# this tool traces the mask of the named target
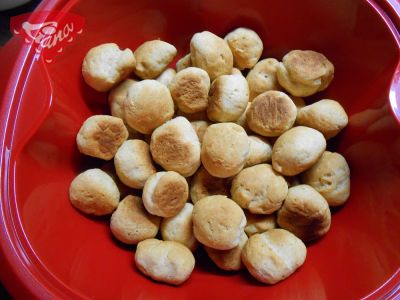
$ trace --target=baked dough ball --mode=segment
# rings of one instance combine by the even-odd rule
[[[326,139],[336,136],[343,128],[347,126],[348,122],[348,117],[344,109],[337,101],[328,99],[324,99],[310,105],[303,107],[298,112],[296,123],[305,126],[313,128],[323,133]]]
[[[166,42],[159,40],[153,40],[145,42],[136,49],[134,53],[136,60],[136,65],[135,74],[143,79],[152,79],[158,76],[166,69],[169,64],[173,59],[177,53],[177,49],[172,45]]]
[[[138,243],[135,254],[135,263],[138,269],[144,274],[150,277],[154,280],[170,284],[177,285],[181,284],[189,278],[194,268],[195,263],[195,259],[192,253],[188,248],[181,244],[173,241],[163,241],[155,239],[148,239]]]
[[[247,135],[243,128],[234,123],[217,123],[209,126],[204,134],[201,149],[201,160],[203,165],[212,176],[216,177],[225,178],[233,176],[240,172],[246,162],[249,152],[249,140]]]
[[[288,186],[283,176],[276,173],[269,164],[259,164],[242,170],[239,174],[235,176],[232,182],[231,192],[232,198],[241,207],[247,209],[252,213],[261,214],[270,214],[276,211],[280,208],[288,193]]]
[[[178,116],[184,117],[191,122],[194,121],[208,121],[206,110],[194,113],[186,113],[178,109],[176,113],[177,117]]]
[[[297,126],[285,132],[278,138],[273,146],[272,153],[272,164],[274,169],[278,172],[286,176],[294,176],[310,168],[320,157],[325,150],[326,146],[326,141],[323,135],[318,131],[314,129],[302,126]]]
[[[100,169],[90,169],[76,176],[70,185],[69,192],[70,200],[73,206],[79,210],[87,214],[91,214],[99,216],[110,214],[117,208],[120,195],[118,188],[115,183],[109,175]]]
[[[253,69],[250,70],[246,78],[249,86],[249,93],[250,91],[249,98],[251,102],[258,95],[267,91],[274,90],[279,90],[280,88],[277,79],[276,74],[279,64],[277,60],[273,58],[268,58],[260,61],[255,65]]]
[[[256,32],[250,29],[241,27],[234,30],[228,34],[227,34],[225,38],[232,52],[235,66],[240,69],[250,69],[256,64],[260,57],[263,51],[263,45],[262,41]]]
[[[291,232],[304,241],[307,242],[321,237],[327,233],[330,227],[331,221],[331,215],[327,201],[315,189],[310,186],[304,184],[289,188],[288,194],[282,207],[278,212],[277,217],[277,222],[279,226]]]
[[[212,261],[221,269],[229,271],[236,271],[242,269],[243,265],[241,259],[241,254],[242,250],[248,239],[247,235],[243,232],[241,235],[239,245],[231,249],[227,250],[219,250],[211,248],[206,246],[205,250]]]
[[[111,90],[108,97],[109,105],[110,105],[111,115],[117,117],[121,118],[124,122],[125,124],[124,109],[124,103],[125,99],[127,96],[128,90],[131,86],[137,82],[137,81],[130,79],[126,79],[123,81]]]
[[[288,95],[282,92],[276,91],[268,91],[259,95],[252,101],[247,113],[247,123],[251,130],[263,136],[271,137],[278,136],[292,127],[296,119],[297,110],[295,105]]]
[[[79,151],[83,154],[106,160],[110,160],[113,158],[121,144],[128,138],[128,131],[123,122],[122,119],[116,117],[105,115],[94,115],[85,120],[77,135],[76,140]]]
[[[200,143],[196,133],[189,121],[183,117],[176,117],[156,129],[151,136],[150,148],[153,159],[167,171],[175,171],[186,177],[193,175],[200,165]]]
[[[279,83],[282,86],[291,94],[295,96],[302,97],[310,96],[318,91],[325,90],[333,78],[334,74],[334,66],[323,54],[309,50],[293,50],[286,54],[278,68],[277,75]]]
[[[117,152],[114,159],[114,163],[117,175],[124,184],[132,188],[141,189],[144,187],[146,180],[153,174],[157,172],[152,162],[148,144],[141,140],[129,140],[124,142]]]
[[[155,129],[173,117],[174,111],[174,103],[167,87],[161,83],[155,80],[143,80],[131,86],[128,90],[127,98],[124,103],[125,112],[125,119],[129,126],[144,134],[150,134]]]
[[[181,211],[175,216],[168,218],[163,218],[160,229],[163,240],[166,240],[178,242],[184,245],[193,251],[198,247],[198,243],[194,236],[193,231],[193,220],[192,216],[193,208],[193,204],[189,203],[185,203],[185,204]]]
[[[107,91],[124,79],[134,70],[136,63],[135,57],[130,49],[120,50],[117,44],[111,43],[105,43],[90,49],[83,60],[82,69],[82,74],[86,83],[97,91],[103,92]]]
[[[266,138],[254,135],[250,136],[249,135],[250,149],[249,154],[245,163],[245,167],[250,167],[259,164],[272,161],[271,160],[272,150],[272,146],[271,144]]]
[[[160,222],[160,218],[149,214],[143,206],[141,197],[129,195],[119,203],[117,208],[111,216],[110,228],[113,235],[120,241],[127,244],[136,244],[143,240],[155,237],[158,232]]]
[[[157,81],[163,84],[167,87],[169,87],[170,84],[173,80],[176,74],[176,72],[175,70],[171,68],[166,68],[156,79]]]
[[[191,182],[190,193],[191,199],[194,205],[199,200],[208,196],[216,195],[220,195],[229,196],[230,194],[230,189],[229,184],[227,179],[214,177],[208,173],[204,167],[200,167],[197,171],[193,177]]]
[[[206,31],[194,34],[190,42],[191,56],[191,61],[193,66],[204,69],[208,74],[212,82],[218,76],[231,73],[233,65],[233,55],[227,43],[222,39],[213,33]]]
[[[350,169],[345,159],[341,154],[327,151],[325,151],[315,165],[314,165],[308,170],[302,174],[302,179],[304,183],[310,185],[322,195],[327,201],[330,206],[338,206],[344,204],[347,200],[350,194]]]
[[[207,108],[208,102],[208,95],[210,88],[210,79],[206,71],[199,68],[192,67],[188,67],[177,73],[174,79],[171,83],[169,88],[172,96],[176,104],[181,111],[188,113],[193,113],[203,111]]]
[[[211,123],[210,123],[207,121],[200,120],[198,121],[194,121],[190,122],[196,133],[199,139],[200,143],[202,143],[203,137],[206,130]]]
[[[247,82],[243,76],[231,75],[222,75],[215,79],[212,84],[209,95],[209,101],[207,111],[208,118],[213,121],[220,122],[232,122],[237,120],[245,110],[249,99],[249,90]]]
[[[194,204],[193,215],[194,234],[197,240],[208,247],[220,250],[229,250],[239,245],[246,223],[246,219],[243,210],[233,201],[225,196],[217,195],[203,198]]]
[[[184,69],[192,66],[191,58],[191,54],[189,53],[187,54],[176,62],[176,71],[179,72]]]
[[[244,229],[245,233],[250,237],[251,236],[258,233],[262,233],[268,230],[273,229],[277,227],[276,219],[276,215],[274,214],[262,215],[258,214],[254,214],[247,212],[246,215],[247,223]]]
[[[143,191],[143,202],[146,209],[151,214],[163,217],[172,217],[178,214],[184,206],[188,199],[189,191],[188,185],[185,178],[181,175],[173,171],[166,172],[158,172],[149,177],[145,184]]]
[[[251,236],[242,251],[242,261],[252,276],[261,282],[269,284],[274,284],[286,278],[296,271],[305,261],[307,250],[303,242],[291,233],[283,229],[272,229],[262,233]]]

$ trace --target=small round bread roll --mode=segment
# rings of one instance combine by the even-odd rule
[[[268,230],[273,229],[277,227],[276,219],[276,215],[274,214],[262,215],[258,214],[254,214],[247,212],[246,215],[247,223],[244,229],[245,233],[250,237],[251,236],[258,233],[262,233]]]
[[[246,162],[249,152],[249,140],[246,133],[242,127],[234,123],[217,123],[209,126],[204,134],[201,149],[201,160],[203,165],[212,176],[216,177],[225,178],[233,176],[240,172]]]
[[[242,170],[239,174],[235,176],[232,182],[231,192],[232,198],[241,207],[247,209],[252,213],[261,214],[270,214],[278,210],[281,206],[288,192],[288,186],[283,176],[276,173],[269,164],[259,164]]]
[[[274,90],[279,90],[280,88],[277,79],[276,74],[279,64],[277,60],[273,58],[268,58],[260,61],[255,65],[253,69],[250,70],[246,78],[249,86],[249,100],[251,101],[258,95],[267,91]]]
[[[136,63],[135,74],[143,79],[152,79],[158,76],[166,69],[169,64],[173,59],[177,53],[177,49],[172,45],[166,42],[159,40],[154,40],[150,41],[146,41],[135,50],[134,54],[136,59]]]
[[[278,68],[277,73],[278,80],[281,86],[282,86],[294,96],[303,97],[309,96],[317,92],[326,89],[333,78],[334,74],[334,66],[323,54],[309,50],[293,50],[286,54]]]
[[[84,79],[87,84],[99,92],[103,92],[107,91],[124,79],[135,69],[136,61],[134,55],[130,49],[120,50],[118,46],[114,43],[105,43],[90,49],[83,60],[82,69],[82,74]]]
[[[122,119],[116,117],[104,115],[94,115],[85,120],[77,135],[76,140],[79,152],[86,155],[106,160],[110,160],[113,158],[121,144],[128,138],[128,131],[123,122]]]
[[[249,135],[250,149],[249,154],[245,163],[245,167],[250,167],[259,164],[272,161],[271,160],[272,152],[272,146],[271,144],[266,138],[254,135],[250,136]]]
[[[172,217],[178,214],[184,206],[188,199],[189,191],[188,185],[186,179],[181,175],[173,171],[166,172],[158,172],[149,177],[145,184],[143,191],[143,202],[146,209],[151,214],[163,217]]]
[[[188,248],[181,244],[173,241],[163,241],[155,239],[148,239],[138,243],[135,254],[135,263],[138,269],[145,275],[150,277],[154,280],[170,284],[177,285],[181,284],[189,278],[194,268],[195,263],[195,259],[192,253]]]
[[[234,30],[228,34],[227,34],[225,38],[232,52],[235,66],[240,69],[248,69],[252,68],[256,64],[260,57],[263,51],[263,45],[262,41],[256,32],[250,29],[241,27]]]
[[[247,235],[243,232],[240,238],[239,245],[231,249],[227,250],[219,250],[211,248],[206,246],[205,250],[210,258],[220,269],[230,271],[236,271],[242,269],[243,265],[241,259],[241,254],[242,250],[248,239]]]
[[[158,232],[160,222],[160,218],[152,215],[147,212],[144,207],[141,198],[136,196],[128,195],[119,203],[117,208],[111,216],[110,228],[113,235],[120,241],[127,244],[136,244],[143,240],[155,237]]]
[[[110,105],[111,115],[117,117],[121,118],[124,122],[126,124],[124,113],[124,103],[126,96],[127,98],[128,89],[138,81],[130,79],[126,79],[123,81],[111,90],[108,97],[109,105]]]
[[[192,66],[191,58],[191,54],[189,53],[187,54],[176,62],[176,71],[179,72],[184,69]]]
[[[125,119],[129,126],[144,134],[150,134],[155,129],[173,117],[174,113],[174,103],[167,87],[161,83],[155,80],[143,80],[131,86],[128,90],[127,97],[124,103],[125,112]]]
[[[198,243],[194,236],[193,231],[193,220],[192,216],[193,208],[193,204],[189,203],[185,203],[183,209],[175,216],[168,218],[163,218],[160,229],[163,240],[166,240],[178,242],[184,245],[193,251],[198,247]]]
[[[75,177],[70,186],[69,193],[70,200],[73,206],[79,210],[87,214],[91,214],[99,216],[110,214],[117,208],[119,200],[120,194],[117,186],[110,176],[100,169],[89,169]]]
[[[269,284],[274,284],[288,277],[298,269],[304,262],[306,257],[307,251],[306,247],[301,240],[291,233],[283,229],[272,229],[262,233],[251,236],[242,250],[242,261],[252,276],[261,282]]]
[[[326,141],[323,135],[318,131],[314,129],[302,126],[297,126],[285,132],[278,138],[273,146],[272,153],[272,164],[274,169],[278,172],[286,176],[294,176],[310,168],[320,157],[326,148]]]
[[[167,171],[175,171],[186,177],[193,175],[200,165],[200,143],[196,133],[189,121],[183,117],[176,117],[156,129],[151,136],[150,148],[153,159]]]
[[[229,184],[227,179],[214,177],[208,173],[204,167],[200,167],[195,174],[191,182],[190,193],[191,199],[194,205],[199,200],[208,196],[216,195],[220,195],[229,196],[230,194],[230,189]]]
[[[347,126],[348,122],[348,117],[344,109],[337,101],[328,99],[324,99],[304,107],[299,110],[296,121],[297,124],[313,128],[323,133],[326,139],[332,138],[338,134],[343,128]]]
[[[302,174],[302,179],[304,183],[310,185],[322,195],[332,207],[341,205],[345,203],[349,197],[350,193],[350,169],[345,159],[341,154],[327,151],[325,151],[315,165],[314,165],[308,170]]]
[[[144,187],[146,180],[153,174],[157,172],[152,162],[148,143],[141,140],[129,140],[124,142],[118,150],[115,156],[114,161],[116,172],[120,180],[126,185],[132,188],[141,189]]]
[[[207,121],[200,120],[198,121],[194,121],[190,122],[196,133],[199,139],[200,143],[202,143],[203,137],[206,130],[211,123],[210,123]]]
[[[231,75],[222,75],[215,79],[212,84],[209,95],[207,113],[209,119],[218,122],[232,122],[237,120],[242,115],[246,108],[249,97],[249,90],[247,82],[243,76]]]
[[[167,87],[169,88],[170,83],[172,82],[176,74],[176,72],[175,70],[171,68],[166,68],[156,79],[157,81],[163,84]]]
[[[199,33],[194,34],[190,42],[191,56],[191,61],[193,66],[206,70],[212,82],[218,76],[231,73],[233,66],[233,55],[227,43],[223,39],[212,33],[207,31],[204,31]]]
[[[198,112],[203,111],[207,108],[208,102],[208,95],[210,88],[210,79],[206,71],[199,68],[193,67],[188,67],[177,73],[175,77],[171,83],[169,87],[172,96],[176,104],[181,111],[188,113],[194,113]]]
[[[291,232],[301,239],[306,242],[320,238],[328,232],[331,222],[331,215],[327,201],[315,189],[310,186],[304,184],[289,188],[288,194],[282,207],[278,212],[277,217],[277,222],[279,226]]]
[[[247,113],[247,123],[251,130],[263,136],[271,137],[278,136],[292,127],[296,119],[297,111],[296,107],[292,100],[285,93],[277,91],[267,91],[257,96],[251,103],[251,105]]]
[[[229,250],[239,245],[244,228],[246,224],[246,218],[242,209],[233,201],[225,196],[217,195],[213,196],[209,196],[201,199],[195,203],[193,211],[193,216],[194,234],[197,240],[208,247],[220,250]]]

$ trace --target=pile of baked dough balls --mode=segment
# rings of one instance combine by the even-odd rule
[[[77,146],[81,153],[109,162],[79,174],[71,183],[69,194],[72,205],[84,213],[98,216],[111,215],[110,228],[114,237],[125,244],[136,245],[135,263],[140,272],[157,281],[178,285],[189,279],[195,265],[194,251],[202,246],[215,265],[223,270],[236,271],[246,268],[257,280],[267,284],[273,284],[288,277],[305,262],[307,248],[304,244],[322,238],[331,227],[331,208],[343,205],[350,195],[350,173],[348,164],[342,155],[327,149],[327,141],[337,135],[348,123],[348,116],[339,102],[327,98],[309,104],[304,98],[327,88],[334,77],[334,66],[323,54],[309,50],[293,50],[284,55],[281,62],[274,58],[259,59],[263,52],[263,42],[257,33],[247,28],[238,28],[222,38],[207,31],[194,34],[190,42],[190,51],[177,61],[177,49],[166,41],[154,40],[145,42],[133,52],[129,49],[121,50],[117,44],[103,44],[90,49],[83,60],[82,75],[87,84],[97,91],[107,92],[111,115],[94,115],[84,121],[77,135]]]

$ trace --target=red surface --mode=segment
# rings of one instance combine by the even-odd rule
[[[38,9],[62,9],[86,17],[85,31],[50,64],[32,61],[32,50],[15,37],[0,54],[7,61],[1,75],[5,90],[0,113],[0,185],[1,192],[0,245],[0,278],[12,294],[18,299],[75,299],[84,298],[107,299],[324,299],[388,298],[399,296],[400,276],[400,126],[400,70],[395,71],[399,61],[399,37],[395,27],[384,11],[371,1],[352,0],[318,1],[274,0],[144,1],[94,1],[42,3]],[[290,49],[312,49],[324,53],[335,65],[335,79],[328,89],[313,99],[330,98],[340,101],[350,116],[350,124],[335,141],[336,148],[348,159],[352,174],[351,198],[344,207],[334,212],[331,231],[326,237],[308,247],[308,257],[303,267],[288,279],[274,286],[260,285],[247,274],[225,274],[217,270],[201,253],[195,270],[190,280],[180,287],[157,284],[138,274],[133,265],[133,248],[121,246],[111,237],[107,220],[86,218],[71,207],[67,193],[70,182],[79,171],[100,162],[79,156],[75,144],[75,136],[83,120],[93,113],[106,112],[106,95],[95,92],[84,84],[80,75],[81,61],[88,49],[100,43],[111,42],[134,49],[146,39],[160,38],[176,45],[182,57],[187,50],[190,38],[195,32],[206,29],[221,35],[238,26],[250,26],[261,35],[265,45],[264,55],[280,58]],[[9,61],[18,48],[14,65]],[[396,14],[391,10],[387,13],[393,18]]]

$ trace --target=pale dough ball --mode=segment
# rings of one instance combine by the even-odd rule
[[[105,115],[94,115],[85,120],[77,135],[76,140],[79,152],[86,155],[106,160],[110,160],[113,158],[121,144],[128,138],[128,132],[121,118]]]
[[[210,175],[204,167],[200,167],[197,171],[193,177],[191,182],[190,193],[191,199],[194,205],[199,200],[208,196],[216,195],[220,195],[229,196],[230,194],[230,186],[228,180],[225,178],[218,178]]]
[[[289,188],[289,192],[282,207],[278,212],[277,217],[277,222],[279,226],[291,232],[304,241],[309,241],[317,239],[321,237],[327,233],[330,227],[331,221],[331,215],[327,201],[315,189],[310,186],[304,184]]]
[[[264,214],[270,214],[276,211],[280,208],[288,193],[288,186],[283,176],[276,173],[269,164],[261,164],[243,169],[239,174],[235,176],[232,182],[231,193],[233,200],[243,208],[248,209],[251,213]]]
[[[193,67],[188,67],[177,73],[174,79],[171,83],[169,87],[170,91],[175,103],[181,111],[188,113],[194,113],[206,110],[208,103],[208,95],[210,88],[210,79],[207,73],[203,70],[199,68]]]
[[[184,206],[188,199],[189,191],[188,185],[186,179],[178,173],[173,171],[166,172],[158,172],[149,177],[145,184],[143,191],[143,202],[146,209],[151,214],[163,217],[172,217],[178,214]]]
[[[326,148],[326,141],[323,135],[318,131],[314,129],[302,126],[297,126],[285,132],[278,138],[273,146],[272,153],[272,164],[274,169],[278,172],[286,176],[294,176],[310,168],[320,157]]]
[[[155,237],[158,232],[160,222],[160,218],[152,215],[147,212],[143,206],[141,198],[136,196],[128,195],[119,203],[117,208],[111,216],[110,229],[114,236],[120,241],[127,244],[136,244],[144,240]]]
[[[115,156],[114,161],[116,172],[120,180],[126,185],[133,188],[140,189],[144,187],[146,180],[153,174],[157,172],[152,162],[149,146],[147,143],[141,140],[129,140],[124,142],[118,150]]]
[[[170,83],[172,82],[175,77],[176,73],[176,71],[175,70],[171,68],[166,68],[156,79],[157,81],[163,84],[167,87],[169,88]]]
[[[230,271],[236,271],[242,269],[243,265],[241,259],[241,254],[242,250],[248,239],[247,235],[243,232],[240,238],[239,245],[231,249],[227,250],[219,250],[215,249],[205,246],[205,250],[210,258],[220,269]]]
[[[100,169],[90,169],[76,176],[70,185],[69,192],[70,200],[73,206],[79,210],[87,214],[91,214],[99,216],[110,214],[116,209],[119,201],[120,194],[118,188],[115,183],[109,175]]]
[[[163,241],[155,239],[148,239],[139,243],[136,249],[135,256],[135,263],[138,269],[144,274],[150,277],[154,280],[170,284],[177,285],[181,284],[189,278],[194,268],[195,263],[195,259],[192,253],[188,248],[181,244],[173,241]]]
[[[179,72],[184,69],[192,66],[191,58],[191,54],[189,53],[187,54],[176,62],[176,71]]]
[[[200,143],[196,133],[189,121],[183,117],[176,117],[156,129],[151,136],[150,148],[153,159],[167,171],[175,171],[186,177],[193,175],[200,165]]]
[[[144,134],[150,134],[153,130],[172,118],[174,113],[174,104],[168,88],[161,83],[155,80],[143,80],[132,85],[128,90],[127,97],[124,103],[125,112],[125,119],[129,126]]]
[[[217,195],[203,198],[194,204],[193,215],[194,235],[198,241],[208,247],[220,250],[229,250],[239,245],[246,223],[246,219],[243,210],[233,201],[225,196]]]
[[[252,276],[261,282],[269,284],[274,284],[288,277],[298,269],[305,261],[307,250],[303,242],[291,233],[283,229],[272,229],[262,233],[251,236],[245,245],[242,251],[242,261]]]
[[[192,216],[193,208],[193,204],[189,203],[185,203],[183,209],[175,216],[163,219],[160,227],[161,233],[163,240],[166,240],[178,242],[184,245],[193,251],[198,247],[198,243],[194,236],[193,229],[193,220]]]
[[[350,169],[345,159],[341,154],[327,151],[325,151],[315,165],[301,175],[304,183],[310,185],[322,195],[331,207],[342,205],[348,200],[350,193]]]
[[[107,91],[124,79],[134,70],[136,63],[135,57],[130,49],[120,50],[117,44],[111,43],[102,44],[89,50],[84,59],[82,66],[82,74],[86,83],[97,91],[103,92]]]
[[[153,40],[145,42],[136,49],[134,53],[136,60],[136,65],[135,74],[143,79],[152,79],[158,76],[166,69],[169,64],[173,59],[177,53],[177,49],[172,45],[166,42],[159,40]]]
[[[200,120],[198,121],[192,121],[190,122],[196,133],[199,139],[200,143],[202,143],[203,137],[206,130],[211,123],[207,121]]]
[[[218,76],[231,73],[233,66],[233,55],[226,41],[212,33],[207,31],[204,31],[199,33],[194,34],[190,42],[191,56],[191,61],[193,66],[203,69],[208,73],[210,78],[212,81]]]
[[[267,91],[274,90],[279,90],[280,88],[277,78],[276,74],[279,64],[277,60],[273,58],[268,58],[260,61],[255,65],[253,69],[251,69],[246,77],[249,87],[249,93],[250,91],[249,98],[251,102],[256,96]]]
[[[232,122],[238,119],[246,109],[249,97],[249,90],[247,82],[243,76],[231,75],[222,75],[215,79],[212,84],[209,95],[209,101],[207,111],[208,118],[212,121],[221,122]]]
[[[203,165],[210,174],[216,177],[225,178],[233,176],[240,172],[246,162],[249,152],[249,139],[244,129],[240,126],[234,123],[217,123],[209,126],[206,131],[203,137],[203,142],[201,148],[201,160]]]
[[[253,235],[258,233],[262,233],[268,230],[273,229],[277,227],[276,216],[276,214],[261,215],[259,214],[253,214],[249,212],[246,212],[246,215],[247,223],[244,229],[245,232],[249,237]]]
[[[249,136],[250,148],[249,154],[245,163],[245,167],[250,167],[259,164],[272,161],[271,160],[272,152],[272,146],[270,142],[265,138],[260,136],[252,135],[253,136]]]
[[[326,139],[336,136],[343,128],[347,126],[348,122],[348,117],[345,111],[338,101],[328,99],[324,99],[302,108],[298,112],[296,123],[300,125],[310,127],[315,129],[323,133]]]
[[[251,103],[251,105],[247,112],[247,124],[251,130],[263,136],[272,137],[278,136],[292,127],[296,119],[297,110],[295,105],[288,95],[282,92],[276,91],[267,91],[257,96]]]

